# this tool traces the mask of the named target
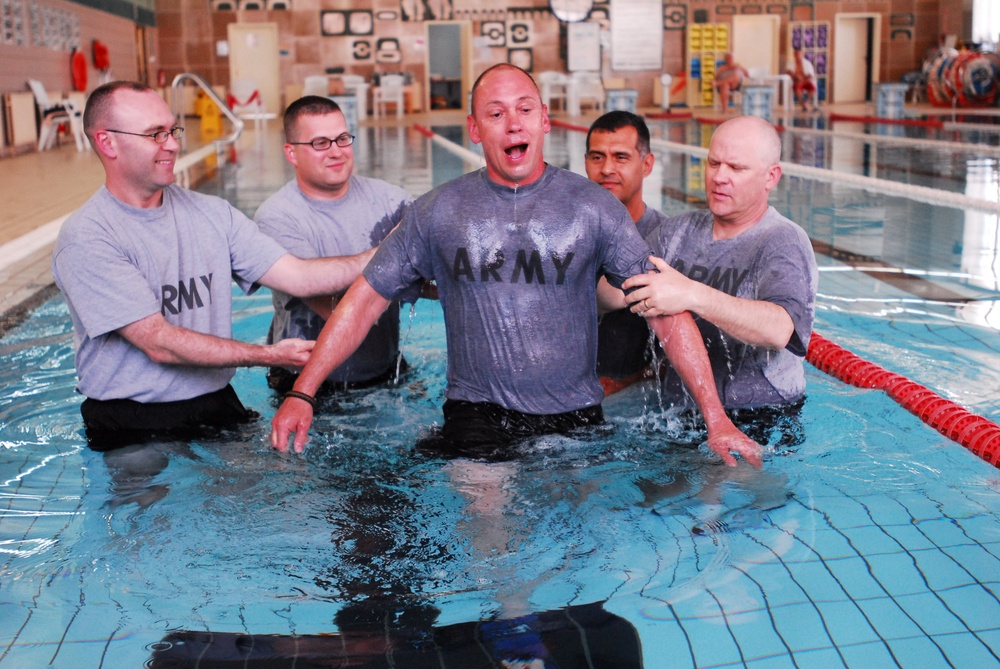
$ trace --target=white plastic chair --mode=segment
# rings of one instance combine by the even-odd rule
[[[537,74],[537,82],[540,88],[541,100],[551,113],[554,102],[561,101],[562,109],[566,110],[568,102],[567,95],[567,75],[561,72],[555,71],[544,71]]]
[[[380,77],[379,86],[373,88],[373,111],[376,119],[386,112],[386,104],[395,104],[396,114],[397,119],[401,119],[404,111],[404,95],[405,77],[400,74],[385,74]]]
[[[316,75],[312,76],[305,76],[302,97],[311,95],[327,97],[329,89],[329,81],[327,76],[323,75]]]
[[[577,91],[577,97],[581,106],[586,103],[592,103],[597,111],[602,111],[605,99],[605,92],[600,73],[596,72],[577,71],[570,76],[575,80]]]
[[[38,151],[43,151],[49,149],[57,138],[59,125],[66,123],[73,134],[78,152],[83,151],[90,145],[83,131],[83,110],[76,107],[72,101],[66,100],[55,102],[51,101],[42,83],[30,78],[27,82],[35,99],[41,121],[39,134]]]

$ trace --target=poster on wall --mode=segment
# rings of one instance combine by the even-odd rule
[[[661,70],[663,49],[663,0],[611,0],[611,69],[616,71]]]
[[[595,22],[575,22],[567,25],[567,63],[569,72],[582,71],[601,71],[600,24]]]

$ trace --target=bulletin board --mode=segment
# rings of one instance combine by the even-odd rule
[[[611,30],[611,69],[617,71],[629,71],[662,70],[663,42],[663,0],[612,0],[610,16]]]

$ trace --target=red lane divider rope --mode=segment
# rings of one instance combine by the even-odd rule
[[[895,401],[946,437],[955,441],[992,465],[1000,467],[1000,426],[986,418],[972,413],[953,401],[943,398],[933,391],[902,376],[866,360],[813,332],[807,354],[806,359],[818,369],[856,387],[883,390]]]
[[[570,123],[556,119],[550,119],[550,125],[564,128],[577,131],[585,132],[589,132],[589,127]]]

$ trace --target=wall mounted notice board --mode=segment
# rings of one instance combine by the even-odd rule
[[[662,70],[663,38],[663,0],[611,0],[610,22],[611,26],[611,69],[617,71]]]

